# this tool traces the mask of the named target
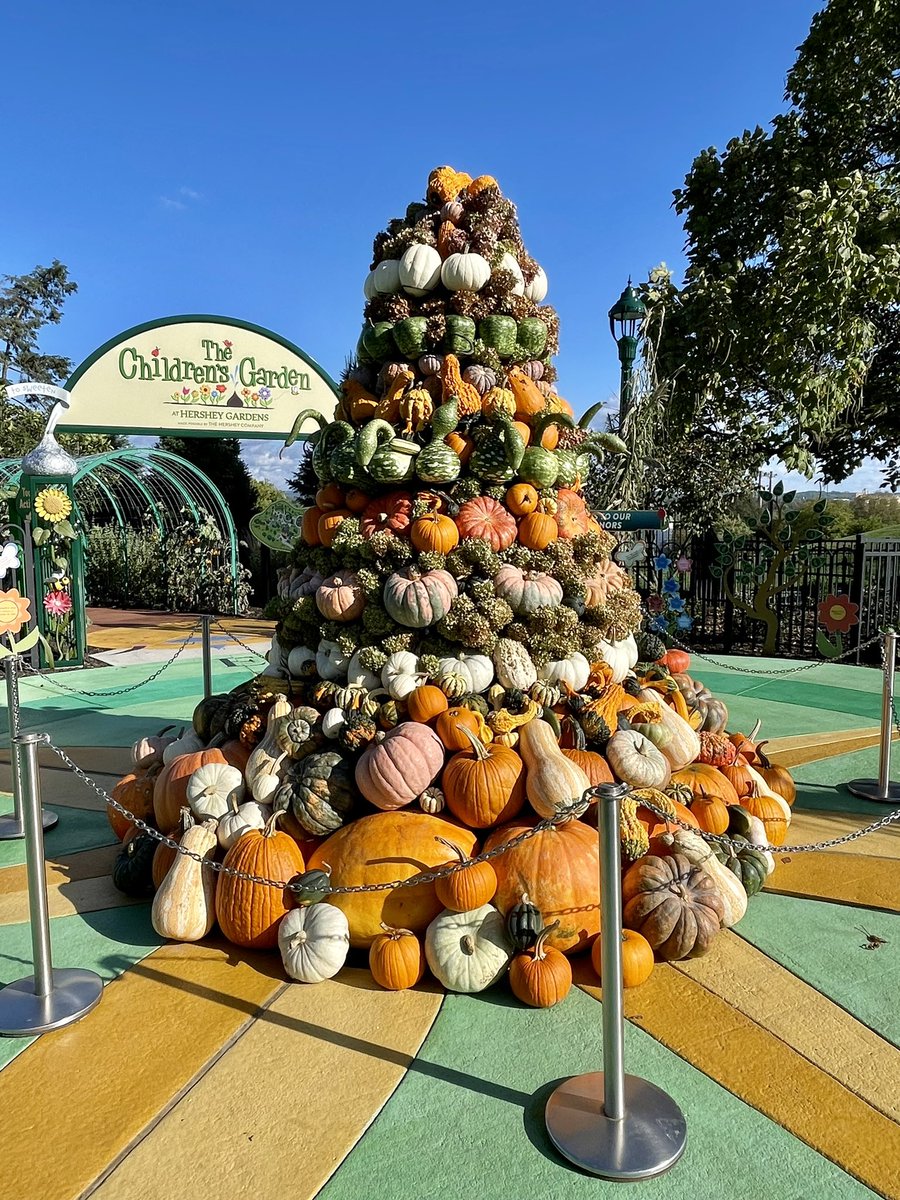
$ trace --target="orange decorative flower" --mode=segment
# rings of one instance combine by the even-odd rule
[[[850,600],[849,595],[828,595],[818,604],[818,621],[831,633],[846,633],[859,623],[858,618],[859,605]]]
[[[22,596],[16,588],[5,591],[0,591],[0,634],[10,633],[14,634],[18,633],[22,626],[30,621],[31,617],[30,608],[30,599]]]

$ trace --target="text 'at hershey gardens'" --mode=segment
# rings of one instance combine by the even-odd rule
[[[69,409],[57,426],[60,430],[130,433],[231,434],[238,437],[283,439],[289,434],[299,403],[329,416],[335,406],[336,386],[329,376],[296,345],[265,329],[229,318],[189,316],[169,318],[129,329],[103,345],[77,368],[65,386],[71,394]]]

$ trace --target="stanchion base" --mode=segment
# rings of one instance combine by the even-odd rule
[[[548,1135],[556,1148],[570,1161],[587,1172],[610,1180],[636,1181],[664,1173],[682,1156],[686,1142],[686,1123],[682,1111],[667,1093],[645,1080],[627,1074],[624,1079],[625,1115],[621,1121],[610,1120],[603,1112],[603,1072],[594,1072],[570,1078],[555,1089],[546,1105],[545,1118]]]
[[[849,782],[846,787],[855,796],[871,801],[894,804],[900,802],[900,783],[888,783],[887,788],[887,795],[882,794],[880,782],[874,779],[860,779]]]
[[[78,1020],[97,1005],[102,995],[103,982],[97,974],[84,968],[53,969],[53,985],[51,993],[45,997],[35,996],[35,976],[19,979],[0,990],[0,1036],[11,1037],[29,1036],[54,1030]]]
[[[24,838],[24,828],[22,822],[17,820],[12,814],[0,815],[0,840],[15,840]],[[43,827],[45,831],[54,827],[59,822],[59,816],[54,812],[42,808]]]

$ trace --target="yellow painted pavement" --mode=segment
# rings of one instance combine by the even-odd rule
[[[896,912],[900,912],[900,873],[895,859],[844,852],[838,859],[832,851],[788,855],[776,854],[776,869],[765,882],[765,891]]]
[[[878,745],[880,741],[880,725],[867,728],[828,732],[817,732],[767,740],[764,752],[771,760],[789,768],[838,756]],[[895,732],[892,739],[897,740],[898,736]]]

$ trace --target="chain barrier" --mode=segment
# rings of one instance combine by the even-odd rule
[[[191,645],[193,637],[202,626],[202,621],[198,621],[188,632],[187,638],[178,648],[172,657],[166,661],[148,677],[136,683],[121,688],[94,690],[90,691],[77,688],[62,683],[53,676],[22,661],[23,672],[36,676],[42,681],[63,692],[90,698],[104,698],[126,694],[139,689],[153,682],[178,660],[182,653]]]
[[[267,661],[267,654],[263,654],[249,646],[223,624],[218,618],[214,618],[210,623],[211,628],[217,629],[232,641],[237,644],[249,654],[264,661]]]
[[[451,876],[474,863],[486,862],[501,855],[543,832],[560,826],[583,815],[590,803],[599,798],[599,789],[595,787],[585,792],[581,799],[562,807],[553,817],[543,819],[527,830],[499,846],[459,863],[450,864],[409,878],[374,884],[330,888],[330,894],[337,895],[386,891],[428,883]],[[215,871],[246,881],[283,890],[290,887],[290,881],[277,881],[237,870],[181,846],[179,842],[152,827],[110,796],[70,758],[66,751],[55,745],[48,734],[43,734],[40,739],[75,775],[107,805],[125,817],[137,828],[178,853],[184,854]],[[747,842],[749,848],[774,854],[818,852],[849,843],[900,820],[900,808],[866,827],[831,840],[818,843],[779,846]],[[642,806],[666,823],[679,826],[699,836],[708,842],[731,848],[734,839],[725,835],[715,835],[692,826],[642,798]]]

